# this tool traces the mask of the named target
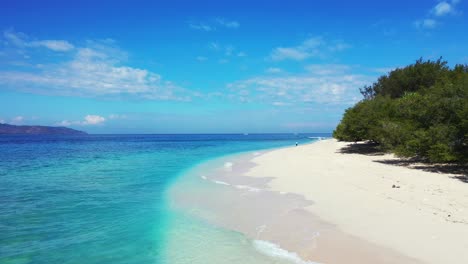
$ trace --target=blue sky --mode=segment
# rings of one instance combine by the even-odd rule
[[[440,1],[316,1],[229,1],[126,1],[8,1],[3,1],[0,13],[0,122],[14,124],[63,125],[93,133],[202,133],[331,132],[339,121],[345,109],[361,99],[358,90],[392,69],[410,64],[419,58],[436,59],[441,56],[451,64],[468,63],[467,1],[460,0]]]

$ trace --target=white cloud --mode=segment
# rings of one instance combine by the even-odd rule
[[[283,71],[283,70],[279,68],[271,67],[265,70],[267,71],[265,72],[273,74],[278,73],[284,72]]]
[[[73,125],[73,122],[67,121],[68,120],[64,120],[54,124],[57,126],[69,126]]]
[[[121,119],[126,119],[127,117],[126,115],[118,114],[110,114],[108,117],[108,119],[112,120]]]
[[[283,125],[284,127],[292,129],[316,128],[319,128],[329,126],[335,126],[336,124],[332,123],[334,124],[319,122],[291,122]]]
[[[414,23],[414,25],[418,28],[422,28],[431,29],[436,27],[438,23],[436,20],[432,19],[422,19],[424,20],[419,20]]]
[[[56,125],[61,126],[70,126],[74,125],[79,126],[98,125],[102,124],[107,120],[103,117],[98,115],[86,115],[82,121],[72,121],[64,120],[58,123],[56,123]]]
[[[450,1],[442,1],[440,2],[432,8],[426,18],[417,20],[413,23],[416,28],[423,29],[432,29],[439,25],[440,24],[439,19],[444,16],[458,14],[457,9],[456,11],[456,6],[459,2],[459,0],[454,0]]]
[[[271,55],[271,58],[276,61],[278,61],[290,59],[299,61],[302,60],[306,59],[312,56],[312,54],[306,51],[301,50],[296,48],[285,48],[279,47],[274,49]]]
[[[17,46],[21,47],[25,46],[26,41],[24,39],[28,38],[27,37],[24,33],[19,32],[15,32],[12,30],[7,30],[3,32],[3,34],[4,38],[10,43]]]
[[[343,51],[352,47],[352,46],[346,43],[340,42],[333,44],[328,47],[330,51],[334,52],[338,52]]]
[[[66,41],[62,40],[44,40],[42,41],[35,41],[30,43],[30,46],[40,46],[45,47],[51,50],[60,52],[61,51],[63,52],[72,50],[74,47],[73,45]]]
[[[65,52],[74,49],[73,45],[67,41],[63,40],[40,40],[30,41],[28,36],[26,34],[19,32],[15,32],[12,30],[4,31],[4,38],[10,43],[19,47],[24,48],[38,47],[42,47],[58,52]]]
[[[202,62],[208,60],[206,57],[201,56],[197,56],[196,59],[198,61]]]
[[[351,69],[351,67],[347,65],[333,64],[313,64],[305,67],[306,70],[314,74],[319,75],[324,75],[343,74]]]
[[[189,24],[190,28],[197,30],[208,32],[215,30],[216,29],[211,26],[206,24],[200,23],[196,23],[190,22]]]
[[[227,56],[231,56],[233,52],[235,49],[232,45],[227,45],[225,48],[225,55]]]
[[[439,3],[433,8],[432,13],[436,16],[444,16],[446,15],[455,13],[455,4],[459,1],[452,1],[451,3],[444,1]]]
[[[313,57],[320,57],[325,55],[330,52],[337,52],[342,51],[351,47],[351,46],[341,41],[327,41],[321,37],[314,37],[303,41],[300,45],[291,47],[278,47],[273,50],[270,55],[270,59],[275,60],[273,61],[292,60],[301,61]]]
[[[261,76],[235,82],[228,85],[228,88],[231,92],[229,97],[244,102],[270,102],[274,105],[285,104],[317,103],[338,104],[350,104],[354,103],[360,99],[359,88],[371,83],[373,78],[369,76],[354,74],[345,71],[346,66],[339,66],[340,72],[335,71],[323,72],[312,72],[293,75],[279,76]],[[312,68],[318,68],[317,65]]]
[[[273,102],[272,105],[277,106],[287,106],[291,104],[289,104],[284,102],[278,101],[277,102]]]
[[[218,24],[227,28],[231,28],[235,29],[239,27],[240,27],[240,23],[236,21],[230,21],[223,18],[217,18],[216,21]]]
[[[217,42],[211,42],[210,44],[209,42],[208,48],[214,51],[224,53],[224,55],[229,57],[230,56],[235,55],[240,57],[245,56],[246,56],[246,54],[242,52],[235,54],[236,49],[237,48],[230,44],[228,44],[224,45]]]
[[[18,125],[22,124],[25,118],[22,116],[15,116],[17,117],[13,117],[10,121],[10,124],[17,125]]]
[[[376,68],[372,69],[372,71],[383,74],[387,74],[392,71],[398,68],[399,67],[384,67],[382,68]]]
[[[221,47],[219,43],[215,42],[211,42],[209,45],[209,48],[213,50],[217,50],[216,51],[221,49]]]
[[[0,84],[4,87],[34,93],[73,96],[85,96],[89,97],[104,96],[131,96],[148,99],[159,100],[188,100],[191,93],[179,87],[168,81],[164,81],[159,74],[143,69],[122,65],[121,60],[126,58],[126,53],[110,45],[109,41],[89,42],[87,47],[76,48],[72,60],[54,64],[45,64],[33,71],[0,71]]]
[[[215,18],[217,19],[212,19],[209,23],[203,22],[195,22],[191,21],[189,22],[189,26],[191,29],[203,31],[208,32],[215,31],[219,28],[236,29],[240,27],[240,23],[237,21],[233,20],[229,20],[225,18]]]
[[[86,120],[83,123],[83,125],[95,125],[103,123],[106,119],[104,117],[96,115],[86,115],[84,119]]]
[[[237,57],[246,57],[247,55],[246,53],[242,51],[238,51],[236,47],[230,44],[221,44],[217,42],[212,42],[208,44],[208,48],[213,51],[217,53],[217,55],[223,58],[219,58],[218,62],[222,62],[224,63],[228,62],[228,58]]]

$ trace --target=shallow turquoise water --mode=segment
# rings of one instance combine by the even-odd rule
[[[0,263],[224,263],[272,263],[270,259],[254,252],[249,241],[240,234],[215,228],[197,219],[190,218],[182,212],[174,212],[169,209],[165,192],[172,183],[182,178],[186,170],[200,162],[231,153],[292,145],[296,142],[310,142],[309,136],[330,136],[325,134],[267,134],[263,135],[104,135],[51,137],[43,136],[0,136]]]

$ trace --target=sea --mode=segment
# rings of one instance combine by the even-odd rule
[[[0,136],[0,264],[47,263],[127,263],[196,264],[218,263],[304,263],[294,254],[266,241],[254,241],[241,233],[221,227],[183,210],[175,209],[168,189],[191,185],[177,184],[186,180],[192,168],[221,157],[231,155],[311,143],[319,138],[331,136],[326,133],[304,134],[218,134],[130,135],[33,136],[29,135]]]

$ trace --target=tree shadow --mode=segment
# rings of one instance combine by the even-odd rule
[[[374,162],[391,165],[407,167],[413,169],[421,170],[430,172],[446,174],[453,174],[452,178],[454,178],[466,183],[468,183],[468,164],[455,164],[457,163],[449,164],[438,164],[425,162],[417,159],[388,159],[386,160],[378,160]]]
[[[421,170],[431,172],[447,174],[453,174],[451,177],[459,180],[463,182],[468,183],[468,164],[459,164],[455,163],[451,164],[438,164],[430,163],[426,161],[420,159],[414,158],[405,159],[399,158],[401,159],[391,159],[379,160],[373,161],[379,163],[396,166],[401,166],[413,169]],[[338,153],[349,154],[358,154],[370,156],[381,156],[387,154],[378,148],[378,144],[369,142],[359,142],[350,144],[340,149]]]
[[[381,156],[385,154],[386,153],[382,151],[378,148],[378,144],[369,142],[358,142],[360,143],[356,143],[350,144],[344,147],[339,150],[339,153],[348,154],[359,154],[371,156]]]

